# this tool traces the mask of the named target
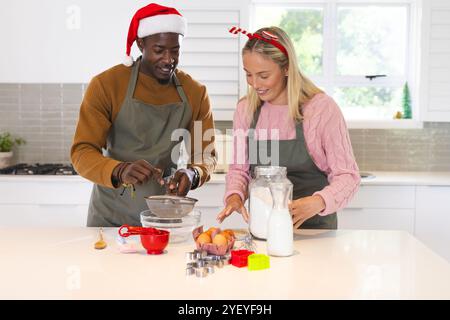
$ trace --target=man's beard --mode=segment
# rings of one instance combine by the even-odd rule
[[[173,75],[173,74],[167,79],[161,79],[157,78],[158,83],[162,85],[166,85],[170,83],[172,79]]]

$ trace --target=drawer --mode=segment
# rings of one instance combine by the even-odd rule
[[[77,204],[84,205],[89,203],[92,187],[92,183],[81,181],[58,181],[38,181],[34,182],[26,181],[16,181],[0,182],[0,204]]]
[[[415,186],[372,186],[362,185],[352,200],[347,207],[350,208],[402,208],[415,209]]]
[[[338,212],[338,228],[341,229],[375,230],[404,230],[414,235],[414,231],[415,209],[370,209],[348,208]]]
[[[0,227],[85,227],[87,220],[88,205],[39,204],[41,205],[32,204],[24,204],[18,205],[0,204],[0,212],[1,218],[0,223]]]
[[[93,183],[81,181],[16,181],[0,182],[0,204],[81,204],[88,204],[91,196],[92,184]]]

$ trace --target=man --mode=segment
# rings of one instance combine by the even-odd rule
[[[173,131],[179,129],[187,129],[190,133],[191,142],[187,147],[190,152],[191,160],[197,160],[198,154],[202,154],[198,163],[191,163],[188,168],[177,170],[169,184],[170,192],[182,196],[186,195],[189,190],[200,186],[206,182],[216,165],[215,150],[208,145],[212,141],[202,141],[204,131],[214,129],[214,125],[208,95],[205,87],[177,68],[181,42],[186,30],[186,21],[176,9],[153,4],[149,4],[136,12],[130,24],[127,41],[127,61],[122,65],[118,65],[94,77],[89,84],[80,108],[79,119],[71,151],[72,163],[79,174],[95,183],[91,196],[87,226],[119,226],[123,224],[140,225],[139,213],[147,208],[144,197],[152,195],[164,194],[166,190],[162,177],[171,173],[171,168],[175,168],[177,162],[172,155],[179,144],[171,138]],[[129,52],[135,40],[142,55],[134,64]],[[130,196],[122,186],[128,186],[135,190],[135,197]],[[194,130],[194,121],[201,121],[202,130]],[[193,148],[197,139],[202,139],[200,151]],[[203,154],[205,149],[213,149],[209,154]]]

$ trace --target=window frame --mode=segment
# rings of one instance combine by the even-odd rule
[[[366,0],[362,1],[354,0],[285,0],[278,2],[274,0],[252,0],[250,7],[249,29],[254,31],[255,27],[254,15],[258,6],[269,6],[291,8],[323,8],[323,54],[322,75],[315,75],[309,76],[315,83],[323,88],[329,95],[334,96],[334,87],[348,87],[365,86],[369,87],[403,85],[407,80],[411,95],[413,119],[383,120],[369,119],[359,120],[345,119],[349,128],[422,128],[424,124],[420,121],[418,92],[419,84],[420,57],[419,24],[419,0]],[[337,19],[338,7],[347,5],[362,7],[371,5],[390,6],[403,6],[407,8],[407,20],[408,26],[405,53],[405,75],[382,78],[376,78],[370,81],[362,76],[341,76],[336,73],[337,65]]]

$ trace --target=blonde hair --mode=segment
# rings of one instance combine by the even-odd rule
[[[288,67],[287,86],[289,113],[293,121],[302,121],[302,116],[301,107],[317,93],[324,92],[316,86],[313,82],[304,75],[299,68],[294,47],[287,34],[280,28],[272,26],[259,29],[254,33],[262,34],[262,31],[266,31],[278,37],[278,41],[287,50],[288,57],[279,49],[273,45],[257,38],[249,39],[246,43],[242,51],[242,55],[248,52],[256,52],[264,56],[269,58],[273,61],[284,71]],[[250,86],[248,86],[247,99],[248,103],[247,116],[249,123],[258,108],[262,106],[263,102],[258,96],[255,90]]]

